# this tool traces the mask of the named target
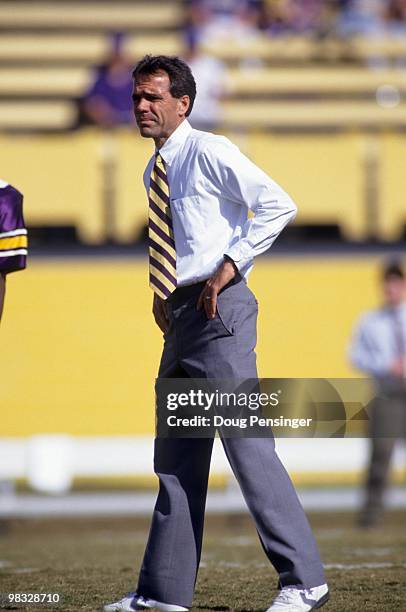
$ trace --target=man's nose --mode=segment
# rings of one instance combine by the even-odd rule
[[[134,107],[136,112],[138,112],[139,113],[148,111],[149,107],[149,105],[148,101],[142,98],[136,102]]]

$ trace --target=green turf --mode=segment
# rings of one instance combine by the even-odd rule
[[[103,603],[117,599],[134,586],[144,547],[149,523],[147,519],[124,518],[118,519],[26,520],[3,524],[0,539],[0,592],[58,592],[64,595],[64,603],[51,609],[69,612],[80,610],[99,611]],[[322,609],[328,612],[389,612],[406,610],[406,513],[391,512],[382,527],[372,531],[360,531],[354,527],[354,516],[348,513],[323,513],[309,515],[323,556],[331,591],[331,601]],[[276,575],[263,553],[249,517],[243,516],[207,517],[202,561],[193,608],[202,612],[206,610],[257,611],[265,610],[275,593]],[[20,606],[13,609],[30,610],[45,610],[44,606]]]

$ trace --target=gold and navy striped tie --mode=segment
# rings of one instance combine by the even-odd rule
[[[149,246],[149,283],[154,292],[163,299],[168,298],[176,288],[177,284],[176,273],[176,254],[171,212],[170,208],[169,187],[164,161],[161,156],[157,154],[150,180],[149,199],[149,220],[148,224]]]

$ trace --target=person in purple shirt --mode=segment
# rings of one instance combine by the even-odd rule
[[[105,64],[97,69],[93,83],[84,97],[83,104],[83,110],[86,117],[90,122],[106,128],[133,123],[132,92],[133,84],[131,67],[123,49],[123,38],[121,34],[116,34],[112,39],[112,48]]]
[[[6,283],[6,274],[26,268],[27,244],[27,231],[24,223],[22,206],[23,200],[22,194],[15,188],[4,181],[0,179],[0,321],[2,313],[4,302]]]

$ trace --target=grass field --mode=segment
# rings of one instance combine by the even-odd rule
[[[148,532],[149,520],[140,518],[100,519],[14,520],[2,525],[0,540],[0,589],[1,593],[16,592],[56,592],[63,595],[63,602],[50,608],[57,611],[96,611],[101,609],[102,604],[117,599],[133,588]],[[310,519],[322,552],[331,591],[331,601],[322,609],[328,612],[389,612],[406,610],[406,512],[389,512],[383,526],[373,531],[360,531],[354,527],[354,516],[349,513],[327,513],[311,514]],[[249,517],[245,515],[207,516],[202,562],[197,585],[193,610],[202,611],[225,610],[243,612],[265,611],[275,593],[276,575],[264,555]],[[49,606],[19,605],[7,609],[33,610],[49,609]]]

